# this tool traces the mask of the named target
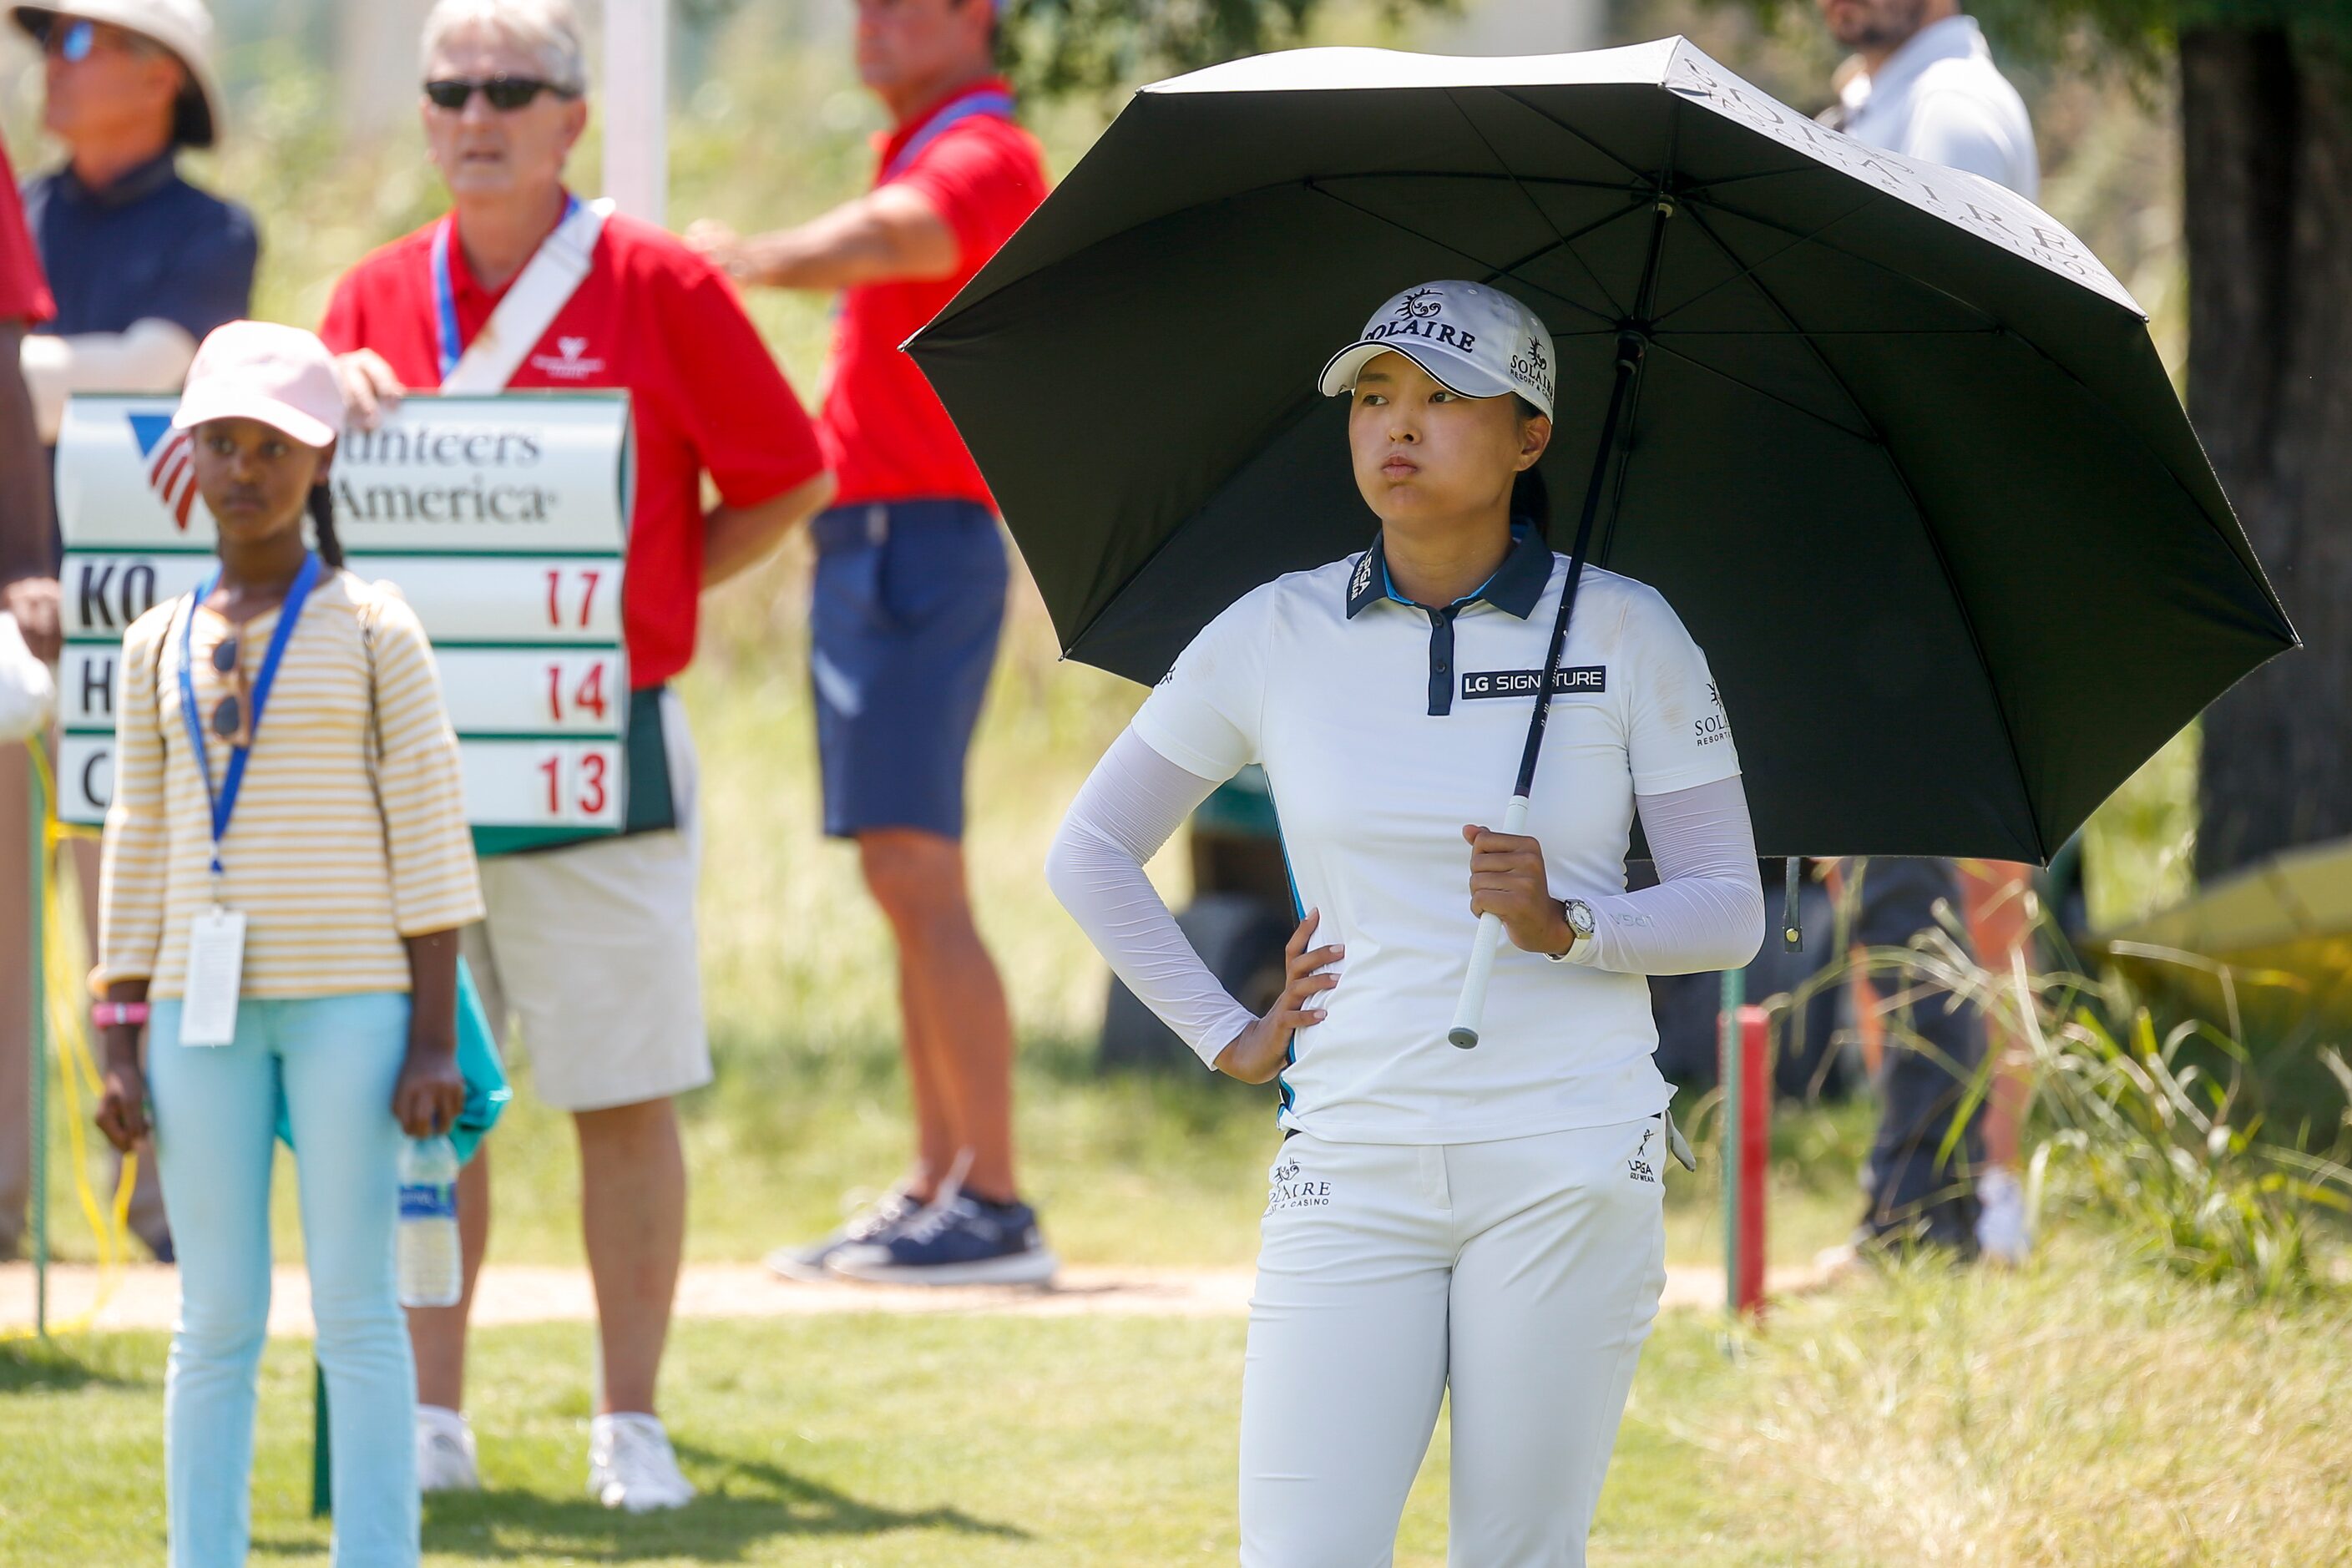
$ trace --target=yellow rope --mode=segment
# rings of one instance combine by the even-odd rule
[[[86,955],[80,952],[81,890],[77,872],[71,921],[62,890],[60,849],[68,839],[97,837],[94,830],[59,822],[52,805],[44,826],[44,862],[54,873],[42,879],[45,946],[37,960],[43,964],[49,1033],[58,1045],[57,1070],[77,1199],[94,1239],[99,1269],[96,1290],[88,1311],[52,1328],[52,1334],[89,1331],[114,1292],[120,1266],[130,1258],[128,1212],[138,1173],[136,1151],[124,1155],[112,1203],[102,1205],[89,1180],[89,1115],[85,1113],[85,1095],[92,1114],[104,1085],[91,1048],[83,1001],[87,992]],[[43,747],[28,742],[25,748],[41,782],[44,798],[55,803],[54,779]],[[0,1331],[0,1342],[32,1339],[32,1330]]]

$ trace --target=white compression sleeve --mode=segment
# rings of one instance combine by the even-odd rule
[[[1660,879],[1657,887],[1585,898],[1597,916],[1594,939],[1570,961],[1597,969],[1647,975],[1697,973],[1742,967],[1761,946],[1765,907],[1753,833],[1741,780],[1737,776],[1684,790],[1637,796],[1637,805]]]
[[[44,444],[55,444],[68,396],[77,393],[176,393],[193,360],[196,344],[184,327],[156,318],[142,318],[121,332],[70,335],[29,334],[23,340],[20,364],[35,404],[36,422]]]
[[[1072,804],[1045,860],[1046,878],[1054,892],[1125,984],[1210,1066],[1227,1045],[1256,1019],[1222,986],[1188,941],[1142,868],[1218,784],[1167,760],[1130,729],[1115,740]]]

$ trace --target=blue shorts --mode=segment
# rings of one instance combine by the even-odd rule
[[[1009,571],[997,521],[986,507],[962,500],[914,500],[838,508],[820,515],[812,526],[818,554],[814,584],[811,667],[816,699],[826,835],[845,838],[871,829],[909,826],[959,840],[963,833],[965,759],[1000,641]]]

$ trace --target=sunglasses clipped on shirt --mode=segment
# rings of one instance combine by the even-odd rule
[[[436,108],[451,112],[462,112],[478,91],[484,95],[492,108],[500,112],[512,112],[525,108],[543,92],[566,100],[579,96],[578,91],[542,79],[520,77],[499,76],[484,79],[436,79],[424,82],[424,93]]]
[[[215,670],[225,680],[234,678],[236,689],[225,694],[214,712],[212,727],[215,734],[235,747],[250,749],[252,740],[249,711],[251,698],[249,684],[239,658],[239,637],[233,634],[224,637],[212,649],[211,661]]]

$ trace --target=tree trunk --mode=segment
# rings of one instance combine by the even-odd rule
[[[2204,720],[2198,871],[2206,878],[2291,846],[2352,834],[2352,68],[2293,45],[2282,29],[2190,29],[2180,37],[2185,194],[2183,207],[2190,286],[2189,406],[2221,479],[2306,647],[2277,659],[2210,707]]]

